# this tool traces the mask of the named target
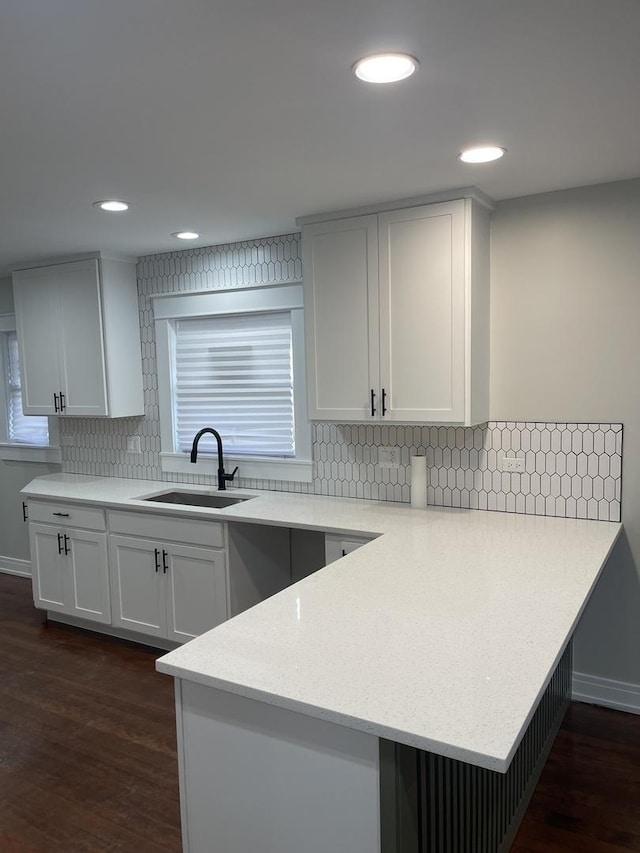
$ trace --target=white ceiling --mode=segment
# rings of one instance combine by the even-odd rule
[[[96,249],[137,255],[292,231],[296,216],[418,195],[473,184],[498,199],[640,175],[640,2],[633,0],[243,0],[2,0],[0,7],[0,170],[0,275],[10,264]],[[383,87],[362,84],[350,72],[350,65],[365,53],[400,49],[420,58],[420,72],[408,81]],[[500,163],[467,167],[455,158],[462,146],[490,141],[506,146],[509,154]],[[135,208],[123,215],[99,213],[90,206],[94,200],[115,197],[131,201]],[[172,231],[188,227],[200,231],[201,239],[188,245],[169,236]]]

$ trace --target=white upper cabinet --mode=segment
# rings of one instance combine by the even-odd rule
[[[313,419],[361,421],[371,417],[372,390],[378,388],[379,355],[378,332],[378,232],[377,215],[372,215],[310,225],[303,229],[303,271],[309,402],[309,417]]]
[[[96,257],[70,262],[20,270],[13,273],[15,310],[22,378],[23,409],[26,415],[44,415],[124,417],[144,414],[140,341],[135,264]]]
[[[489,210],[474,199],[469,198],[357,217],[308,224],[303,227],[303,246],[309,406],[311,420],[443,423],[468,425],[487,421],[489,414]]]

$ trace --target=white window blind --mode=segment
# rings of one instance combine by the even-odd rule
[[[44,416],[24,416],[22,408],[21,385],[17,337],[15,332],[8,332],[6,336],[7,350],[7,397],[8,437],[10,442],[42,446],[49,445],[48,424],[48,418]]]
[[[291,313],[281,312],[237,315],[178,320],[175,326],[174,402],[175,432],[179,451],[190,451],[194,435],[205,426],[214,427],[222,436],[226,452],[237,455],[276,457],[294,457],[295,448]],[[199,452],[215,452],[215,443],[211,436],[203,436]]]

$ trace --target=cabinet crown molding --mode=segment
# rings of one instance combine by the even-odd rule
[[[296,218],[296,224],[300,226],[332,220],[386,212],[398,209],[403,209],[436,203],[471,198],[492,212],[495,208],[495,202],[491,197],[475,187],[471,186],[452,189],[414,197],[399,199],[352,208],[314,214]]]
[[[122,255],[115,253],[96,251],[88,252],[42,259],[36,261],[17,263],[8,268],[9,273],[25,270],[59,265],[78,261],[93,260],[105,260],[118,261],[130,263],[137,263],[137,257]]]

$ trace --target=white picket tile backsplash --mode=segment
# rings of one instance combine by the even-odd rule
[[[621,424],[575,424],[515,422],[493,422],[472,428],[369,425],[316,425],[314,442],[314,491],[324,494],[408,502],[410,498],[410,456],[426,455],[428,474],[427,500],[430,504],[546,515],[618,521],[620,516],[623,429]],[[381,469],[378,464],[378,448],[382,447],[400,447],[402,463],[398,469]],[[502,472],[500,468],[503,455],[522,457],[526,466],[523,472]]]
[[[495,422],[472,428],[413,426],[316,424],[312,426],[313,482],[306,484],[241,478],[237,483],[243,487],[403,502],[410,502],[410,456],[427,455],[429,504],[523,513],[619,521],[621,516],[622,424]],[[157,480],[170,479],[181,483],[212,484],[215,478],[203,475],[163,475],[160,466],[160,434],[154,330],[151,298],[158,294],[202,290],[254,287],[302,280],[301,235],[289,234],[265,239],[141,258],[137,266],[146,416],[119,420],[60,418],[62,469],[69,472]],[[398,469],[381,469],[378,464],[378,447],[400,447],[402,463]],[[525,457],[525,472],[508,474],[499,470],[503,454]],[[127,438],[140,435],[142,454],[127,452]]]

